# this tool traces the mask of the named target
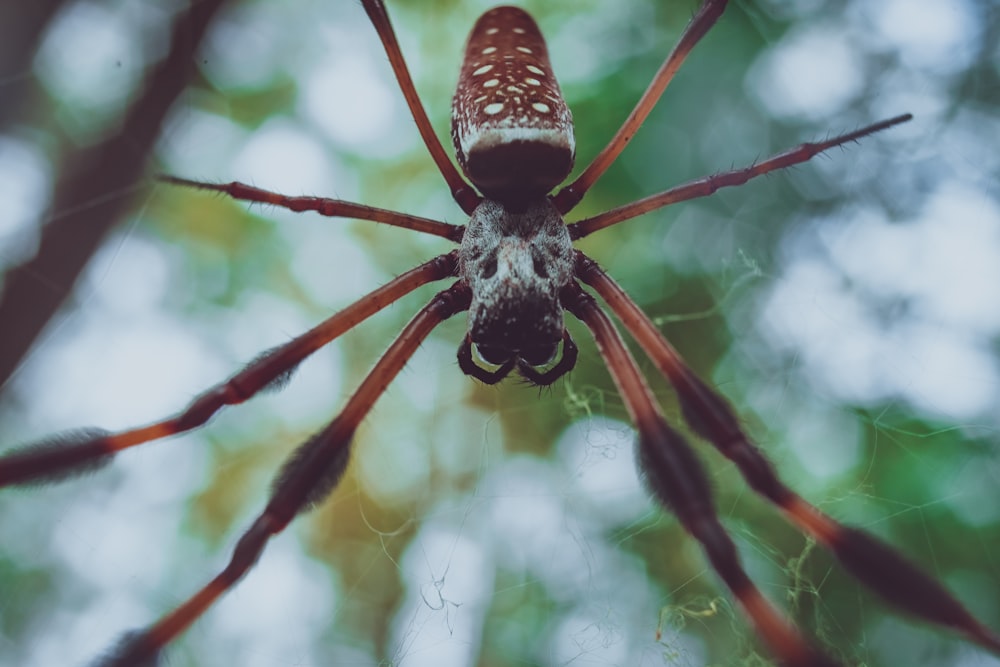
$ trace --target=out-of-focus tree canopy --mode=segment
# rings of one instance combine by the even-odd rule
[[[990,0],[736,1],[690,57],[641,132],[569,219],[579,219],[699,176],[752,162],[783,149],[909,111],[914,121],[782,173],[604,230],[581,243],[640,303],[698,372],[721,390],[790,485],[833,516],[880,534],[945,582],[989,626],[1000,629],[1000,456],[997,433],[1000,260],[1000,21]],[[462,224],[464,219],[420,142],[374,31],[356,2],[230,2],[209,22],[203,43],[178,66],[191,76],[146,146],[127,123],[171,46],[170,32],[185,3],[91,1],[11,4],[0,11],[0,67],[0,295],[9,300],[15,269],[35,255],[55,224],[71,215],[83,220],[64,250],[92,242],[91,225],[110,224],[66,301],[2,389],[0,449],[76,426],[127,429],[178,410],[199,391],[403,271],[452,247],[445,241],[398,229],[247,205],[154,182],[156,172],[219,182],[239,180],[288,194],[326,195]],[[643,493],[632,464],[633,430],[585,328],[568,322],[582,350],[576,371],[541,393],[512,381],[488,388],[460,374],[454,355],[466,322],[458,316],[435,332],[372,411],[356,438],[349,473],[331,498],[273,542],[255,570],[169,650],[170,665],[519,664],[745,665],[769,660],[691,539]],[[201,431],[124,453],[109,470],[66,484],[0,493],[0,665],[84,664],[126,630],[146,625],[184,600],[223,566],[239,533],[265,504],[271,478],[287,453],[331,419],[399,329],[439,287],[429,285],[372,318],[305,363],[285,391],[227,411]],[[755,580],[830,654],[850,665],[998,665],[968,644],[895,615],[753,495],[728,463],[691,437],[712,478],[721,515]],[[525,2],[548,38],[553,65],[576,120],[578,171],[602,148],[629,111],[696,7],[694,0]],[[489,2],[388,0],[389,10],[424,103],[443,141],[465,34]],[[17,280],[28,305],[71,285],[69,276],[45,273]],[[668,417],[682,423],[672,391],[637,352]],[[40,317],[31,306],[0,323],[0,347],[10,353],[12,324]],[[106,183],[65,205],[54,193],[79,182]],[[122,187],[108,175],[135,162]],[[108,221],[108,200],[123,203]]]

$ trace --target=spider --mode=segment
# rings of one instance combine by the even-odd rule
[[[280,387],[306,355],[422,284],[453,279],[407,326],[333,422],[302,445],[282,467],[265,510],[237,542],[230,565],[201,591],[153,625],[128,633],[106,656],[105,664],[138,664],[152,659],[252,567],[269,539],[300,513],[322,501],[339,480],[346,465],[353,433],[383,390],[434,326],[468,309],[470,329],[459,345],[458,362],[463,372],[491,385],[514,373],[536,385],[548,386],[573,369],[578,348],[563,324],[564,312],[580,320],[592,334],[639,432],[639,459],[651,491],[704,548],[707,558],[775,658],[788,665],[837,664],[805,639],[762,594],[745,574],[734,547],[714,512],[707,482],[684,437],[667,423],[618,331],[584,284],[601,298],[676,389],[688,427],[735,463],[751,487],[779,508],[792,523],[836,554],[846,567],[877,592],[919,617],[954,628],[996,652],[1000,643],[946,591],[887,546],[820,513],[779,481],[768,463],[742,431],[730,408],[692,373],[651,322],[594,262],[569,242],[668,204],[700,196],[804,160],[818,153],[909,120],[903,115],[818,143],[804,145],[746,168],[714,175],[567,226],[562,220],[619,154],[646,117],[681,62],[724,12],[725,1],[705,0],[634,113],[600,155],[569,185],[547,194],[568,176],[574,157],[573,131],[536,26],[526,14],[508,8],[487,13],[473,31],[456,98],[455,140],[462,169],[482,196],[463,180],[444,153],[421,108],[381,2],[364,3],[386,49],[423,138],[458,203],[471,220],[463,227],[333,200],[281,196],[239,183],[216,185],[175,177],[163,179],[176,184],[221,192],[238,199],[386,223],[451,239],[461,246],[398,277],[304,335],[264,353],[233,378],[201,395],[182,413],[150,426],[114,434],[87,429],[19,448],[0,459],[0,483],[9,484],[55,481],[100,467],[121,449],[200,426],[223,405],[245,401],[258,392]]]

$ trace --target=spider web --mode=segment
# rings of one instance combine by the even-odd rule
[[[845,2],[737,3],[692,58],[634,144],[582,204],[579,217],[873,118],[912,110],[916,122],[785,174],[602,232],[581,244],[635,296],[696,368],[722,389],[789,482],[828,512],[884,536],[939,576],[992,627],[1000,627],[1000,528],[996,423],[997,383],[998,107],[991,85],[1000,61],[990,2]],[[722,665],[768,664],[691,540],[647,499],[631,466],[631,427],[585,331],[571,323],[582,357],[569,379],[542,393],[515,384],[484,388],[461,376],[453,358],[464,324],[459,317],[431,337],[377,405],[356,438],[351,471],[331,499],[275,540],[250,575],[169,650],[169,665],[481,664]],[[0,407],[0,444],[5,446],[79,426],[128,427],[163,416],[258,354],[448,246],[404,231],[241,206],[210,196],[160,187],[144,191],[89,265],[65,308],[6,387]],[[272,474],[288,451],[328,420],[402,325],[435,290],[430,286],[386,310],[305,363],[286,390],[225,413],[199,432],[130,451],[107,472],[64,485],[0,494],[0,665],[82,664],[126,630],[146,623],[178,604],[222,566],[239,531],[262,506]],[[242,180],[291,194],[323,194],[462,223],[406,114],[373,32],[354,3],[229,3],[200,53],[200,72],[163,129],[153,165],[193,179]],[[0,264],[7,270],[35,252],[47,200],[71,146],[99,142],[122,116],[163,45],[170,14],[145,2],[63,2],[33,63],[6,74],[4,89],[24,80],[44,91],[37,116],[0,127]],[[852,665],[996,665],[997,659],[893,615],[753,497],[731,469],[697,443],[717,490],[717,505],[754,578],[831,652]],[[576,117],[580,160],[597,152],[643,87],[694,6],[636,1],[624,8],[594,1],[530,5],[546,33],[556,71]],[[428,22],[426,4],[398,1],[389,7],[422,96],[442,137],[462,40],[485,3],[439,3]],[[669,388],[653,380],[669,416],[678,417]]]

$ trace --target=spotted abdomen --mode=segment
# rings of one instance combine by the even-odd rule
[[[550,191],[567,177],[573,165],[575,146],[571,114],[563,99],[552,70],[544,40],[534,20],[521,9],[505,6],[492,9],[481,16],[470,34],[453,104],[452,135],[459,163],[466,175],[485,196],[515,208]]]

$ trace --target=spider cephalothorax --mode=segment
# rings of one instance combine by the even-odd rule
[[[484,361],[501,366],[513,359],[520,359],[532,366],[540,366],[552,361],[564,332],[563,311],[559,301],[559,293],[573,278],[574,261],[571,240],[564,221],[548,198],[538,198],[520,212],[512,212],[496,201],[486,200],[476,208],[467,226],[459,253],[461,275],[471,289],[472,297],[469,313],[469,336]]]
[[[381,394],[432,330],[445,319],[469,309],[469,327],[457,353],[462,371],[485,382],[496,383],[515,369],[530,382],[547,385],[574,367],[576,347],[563,325],[564,312],[578,318],[590,332],[638,432],[638,461],[651,493],[701,546],[709,563],[778,662],[797,667],[821,667],[839,664],[812,645],[763,594],[743,568],[738,550],[717,516],[706,475],[682,434],[668,423],[629,349],[596,298],[600,297],[675,390],[689,429],[733,463],[749,486],[871,589],[900,608],[928,622],[951,628],[998,654],[1000,640],[939,583],[897,551],[863,531],[840,524],[789,488],[743,429],[731,406],[697,377],[653,323],[597,264],[570,242],[663,206],[697,197],[806,160],[821,152],[909,120],[907,113],[822,142],[804,144],[747,167],[701,178],[567,226],[563,220],[627,145],[686,56],[724,12],[726,0],[705,0],[632,112],[609,143],[577,178],[553,195],[548,194],[572,169],[575,148],[570,114],[561,96],[538,28],[525,12],[507,6],[491,10],[477,23],[469,41],[454,104],[453,135],[461,167],[482,196],[461,177],[434,134],[414,88],[381,0],[362,0],[381,39],[422,138],[461,209],[471,217],[466,228],[334,199],[283,196],[239,183],[216,185],[167,176],[164,181],[225,193],[238,199],[385,223],[451,239],[461,246],[402,274],[301,335],[261,355],[236,374],[199,395],[181,412],[144,427],[113,433],[90,428],[11,450],[0,458],[0,486],[49,482],[91,471],[131,446],[197,428],[220,410],[280,385],[306,357],[381,309],[431,281],[454,280],[413,317],[329,424],[303,443],[279,470],[266,504],[235,545],[228,566],[173,611],[140,630],[130,632],[97,664],[123,666],[152,664],[164,648],[242,578],[262,554],[269,540],[331,492],[349,461],[352,436]],[[499,367],[490,372],[473,362],[473,345],[484,361]],[[562,357],[547,370],[538,370],[554,359],[561,341]]]

